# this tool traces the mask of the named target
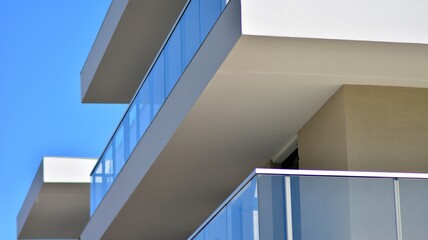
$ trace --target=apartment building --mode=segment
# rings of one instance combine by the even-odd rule
[[[424,204],[428,197],[428,137],[428,4],[422,1],[378,1],[212,0],[128,0],[113,0],[105,19],[81,73],[82,103],[129,103],[129,107],[91,173],[90,218],[80,234],[80,239],[302,239],[419,239],[427,235],[428,209]],[[280,170],[276,168],[292,168],[301,170]]]

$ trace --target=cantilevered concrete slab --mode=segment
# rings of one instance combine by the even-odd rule
[[[278,160],[296,138],[297,132],[334,93],[344,84],[389,85],[428,88],[428,45],[419,44],[376,41],[357,41],[302,38],[257,34],[248,30],[249,26],[244,24],[247,4],[255,1],[231,0],[222,15],[189,65],[115,181],[96,210],[81,236],[81,240],[104,239],[186,239],[256,167],[262,166],[270,160]],[[270,17],[259,12],[259,19]]]
[[[428,32],[426,26],[428,22],[428,3],[419,0],[397,1],[380,0],[375,3],[371,1],[360,1],[346,2],[335,0],[320,1],[276,0],[263,1],[255,0],[245,0],[242,5],[243,34],[266,36],[280,36],[285,37],[354,40],[411,43],[428,43]],[[134,94],[175,22],[187,0],[113,0],[100,30],[81,72],[81,83],[82,101],[86,103],[128,103]]]
[[[89,219],[89,193],[90,173],[96,163],[96,159],[73,158],[53,157],[45,157],[42,162],[35,177],[18,216],[17,217],[17,233],[18,239],[78,239],[83,228]]]
[[[127,103],[130,101],[170,31],[172,27],[187,1],[188,0],[113,0],[96,39],[89,54],[81,72],[81,84],[82,102],[87,103]]]

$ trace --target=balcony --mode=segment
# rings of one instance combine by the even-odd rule
[[[91,175],[91,216],[117,177],[139,141],[143,136],[153,120],[166,100],[179,79],[200,47],[225,8],[229,0],[193,0],[188,3],[156,58],[151,67],[143,82],[133,99],[126,113],[101,156]]]
[[[428,174],[322,171],[256,169],[189,239],[197,240],[258,239],[336,240],[357,239],[389,240],[394,239],[417,240],[426,238],[428,234],[428,207],[426,203],[428,199]]]
[[[57,157],[44,157],[40,165],[17,217],[17,239],[78,239],[82,230],[89,219],[90,205],[89,207],[90,189],[89,185],[90,181],[89,175],[97,160],[96,159]]]
[[[237,6],[230,7],[229,0],[189,0],[143,80],[126,113],[101,156],[92,174],[91,197],[91,214],[93,214],[152,123],[180,79],[187,78],[179,94],[192,97],[188,106],[183,103],[169,112],[168,116],[179,115],[177,126],[190,126],[192,133],[204,129],[211,129],[215,136],[221,131],[224,139],[236,139],[233,143],[242,142],[241,139],[261,139],[250,146],[260,146],[265,156],[257,160],[257,164],[272,158],[277,158],[293,139],[300,128],[338,88],[344,84],[366,84],[426,87],[428,83],[420,77],[426,75],[425,61],[428,48],[422,44],[377,43],[380,39],[369,39],[374,42],[290,38],[289,33],[266,32],[273,23],[253,23],[249,20],[263,19],[265,11],[270,6],[257,6],[252,2],[230,1]],[[202,54],[200,50],[209,34],[211,41]],[[266,26],[260,33],[250,26]],[[211,31],[216,24],[219,30],[214,35]],[[189,108],[198,115],[189,117]],[[230,10],[228,15],[222,14],[226,9]],[[168,122],[160,129],[170,127]],[[293,117],[288,116],[286,112],[293,112]],[[234,28],[227,33],[225,27]],[[260,126],[261,123],[269,123],[268,126]],[[297,37],[320,37],[301,35]],[[221,119],[222,114],[230,118]],[[402,54],[402,51],[416,54]],[[194,66],[188,71],[192,61]],[[230,119],[239,124],[234,125]],[[245,145],[241,149],[249,149]],[[299,103],[296,109],[295,101]],[[269,127],[269,131],[262,130]],[[195,61],[195,55],[199,60]],[[243,130],[237,133],[233,131]]]
[[[270,6],[260,7],[263,2],[233,0],[229,1],[190,0],[184,9],[163,45],[117,129],[108,144],[92,174],[91,199],[91,219],[81,235],[81,239],[183,239],[188,237],[217,207],[255,168],[264,166],[268,160],[281,161],[295,146],[296,133],[332,95],[344,84],[368,84],[425,87],[428,83],[423,77],[427,75],[426,63],[428,48],[421,44],[388,43],[318,39],[292,38],[286,34],[248,32],[250,25],[245,19],[270,19],[262,13]],[[268,30],[272,23],[267,23],[263,29]],[[260,10],[255,15],[249,10]]]

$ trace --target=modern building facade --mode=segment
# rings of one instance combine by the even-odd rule
[[[403,219],[418,211],[418,223],[428,223],[428,210],[422,207],[415,210],[405,197],[412,193],[419,193],[414,203],[421,203],[427,199],[426,175],[381,172],[428,172],[428,73],[428,14],[428,3],[416,0],[403,2],[379,1],[357,1],[233,0],[140,0],[113,0],[102,26],[81,73],[82,99],[83,103],[129,103],[129,107],[114,133],[91,174],[91,216],[79,239],[316,239],[314,233],[321,239],[417,239],[427,233],[417,227],[410,230],[405,226],[420,226]],[[341,172],[270,171],[254,170],[261,167],[336,170]],[[375,230],[363,223],[371,217],[385,223]],[[318,217],[330,214],[332,221],[325,221]],[[221,205],[238,186],[238,191]],[[382,208],[381,212],[371,215],[372,210]],[[336,224],[341,231],[329,231]],[[310,219],[317,219],[325,225],[319,225]],[[317,208],[316,198],[324,208]],[[375,201],[386,201],[379,207]],[[363,230],[373,235],[362,235]]]

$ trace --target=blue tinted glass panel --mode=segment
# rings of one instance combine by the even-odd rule
[[[170,92],[181,75],[182,71],[182,66],[181,59],[182,61],[181,50],[181,29],[180,25],[178,25],[171,36],[165,48],[165,75],[166,73],[165,89],[166,97]]]
[[[262,175],[258,177],[258,185],[259,207],[260,231],[260,239],[266,239],[285,240],[287,235],[286,229],[286,225],[285,184],[285,176],[276,176]]]
[[[115,170],[114,166],[113,157],[112,153],[112,149],[111,145],[110,145],[104,155],[105,170],[107,185],[107,190],[109,189],[114,180],[116,168]]]
[[[201,40],[204,40],[207,35],[220,15],[221,9],[221,0],[200,0],[200,11],[201,21],[200,19],[201,25]]]
[[[198,49],[200,45],[200,31],[199,4],[199,0],[192,0],[188,6],[186,11],[183,16],[180,24],[182,32],[182,45],[183,51],[182,55],[183,61],[183,70],[188,65],[190,61],[193,57]]]
[[[96,194],[96,188],[95,179],[96,175],[94,174],[92,174],[90,180],[91,178],[90,191],[90,215],[92,215],[96,207],[96,203],[95,198]]]
[[[426,239],[428,235],[428,179],[399,179],[399,192],[400,194],[402,231],[403,239],[408,240],[415,240]]]
[[[203,230],[194,238],[192,239],[194,240],[205,240],[204,234],[204,230]]]
[[[300,215],[301,217],[300,202],[300,184],[299,177],[290,177],[291,183],[291,194],[292,214],[292,227],[293,235],[294,239],[298,240],[302,239],[301,234],[301,220]]]
[[[114,148],[113,155],[114,167],[117,171],[116,173],[115,171],[115,176],[117,176],[122,168],[125,162],[124,153],[124,131],[123,126],[120,126],[114,138],[113,144]]]
[[[95,173],[95,181],[96,187],[95,200],[97,207],[104,195],[103,186],[103,171],[102,173],[103,168],[103,164],[101,161],[98,165],[98,166]]]
[[[148,78],[140,90],[139,95],[137,100],[138,110],[137,117],[138,115],[138,130],[139,128],[138,134],[139,138],[141,138],[145,132],[150,123],[152,118],[151,115],[152,110],[151,112],[152,105],[150,99],[150,94],[149,92],[150,88],[150,84],[148,84]]]
[[[249,182],[241,192],[231,200],[227,207],[228,221],[228,235],[229,239],[238,240],[247,240],[258,239],[258,201],[256,191],[257,183],[255,177],[251,182]]]
[[[92,214],[93,213],[99,204],[103,196],[102,185],[103,180],[102,175],[102,163],[100,162],[95,169],[92,178],[91,183],[93,186],[93,192],[91,192],[91,198],[93,205],[91,209]]]
[[[101,161],[103,162],[104,170],[104,175],[103,173],[104,178],[103,183],[106,185],[103,187],[104,195],[106,191],[107,192],[111,185],[114,179],[113,178],[113,168],[111,159],[106,159],[106,155],[105,154]]]
[[[153,101],[153,117],[156,115],[163,103],[165,99],[165,64],[164,53],[162,52],[156,62],[150,74],[149,83],[151,86],[151,91],[150,91]]]
[[[223,11],[225,7],[229,1],[230,0],[221,0],[221,10]]]
[[[103,198],[109,187],[108,183],[107,182],[107,175],[105,171],[105,159],[103,158],[102,157],[100,161],[101,173],[101,190],[101,194],[102,198]]]
[[[299,186],[300,200],[298,204],[300,209],[300,216],[298,216],[298,221],[294,221],[294,211],[293,214],[293,225],[300,223],[300,227],[301,231],[298,238],[293,230],[294,239],[299,240],[311,240],[315,239],[324,240],[365,239],[387,240],[396,238],[395,212],[393,183],[393,179],[354,178],[335,177],[291,177],[299,179],[299,184],[292,187]],[[293,208],[296,203],[292,202]]]
[[[128,157],[135,147],[137,142],[138,142],[139,138],[137,132],[138,134],[137,123],[137,105],[138,103],[134,101],[130,108],[130,109],[127,115],[128,132],[129,145],[127,149]]]
[[[208,224],[205,228],[205,240],[226,240],[228,239],[227,230],[227,218],[226,209],[224,209],[218,213]]]

